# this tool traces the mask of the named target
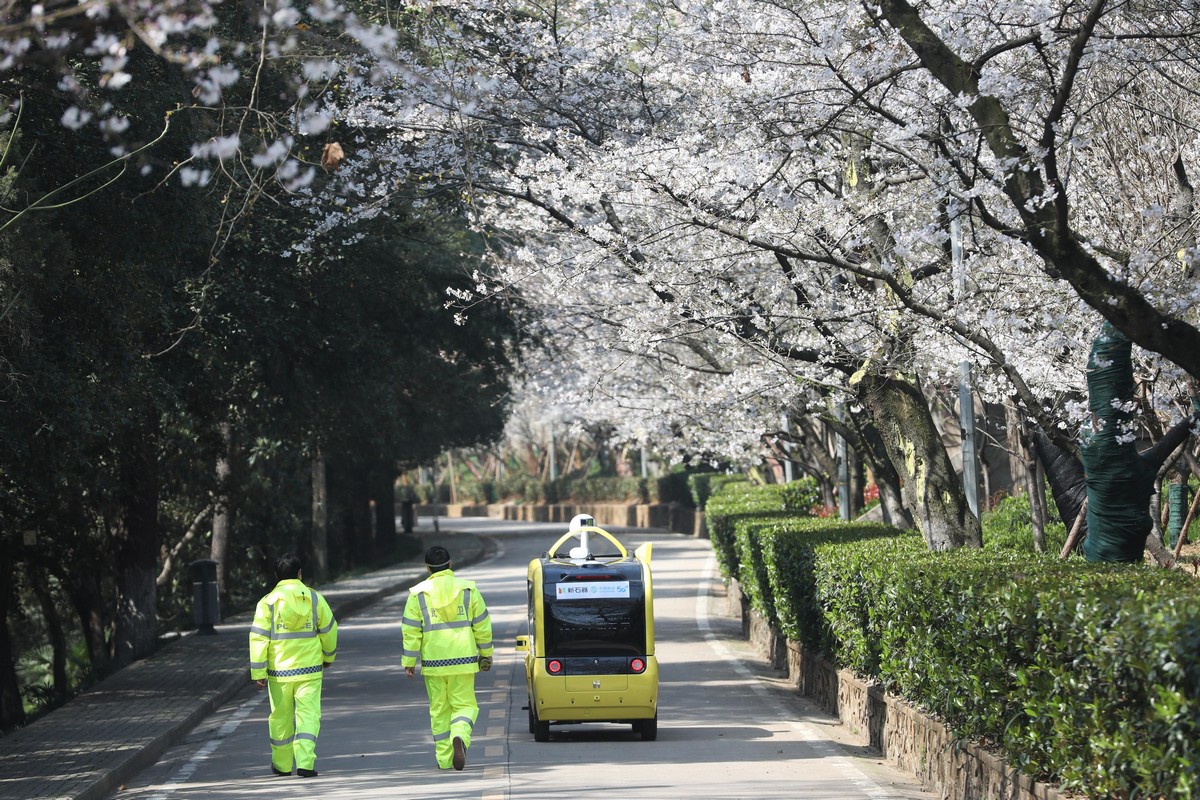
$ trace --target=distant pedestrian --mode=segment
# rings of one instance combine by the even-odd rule
[[[475,673],[491,669],[493,653],[491,620],[483,597],[474,582],[454,576],[450,555],[444,547],[435,546],[428,549],[423,559],[431,577],[411,588],[402,619],[403,641],[402,664],[408,677],[413,678],[419,657],[429,700],[430,725],[439,769],[464,769],[472,731],[479,710],[475,694]]]
[[[271,708],[268,723],[271,752],[272,771],[277,775],[291,775],[294,764],[298,776],[316,777],[316,744],[320,726],[323,671],[335,661],[337,644],[337,625],[326,599],[302,582],[301,560],[296,555],[284,554],[275,561],[274,569],[277,585],[259,601],[249,635],[251,677],[260,689],[268,687]]]

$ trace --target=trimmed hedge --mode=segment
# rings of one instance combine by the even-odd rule
[[[787,514],[779,485],[751,486],[738,483],[735,488],[731,487],[710,496],[704,507],[706,525],[723,578],[727,580],[738,577],[739,557],[737,551],[734,526],[737,520],[745,518],[779,516]]]
[[[1091,798],[1192,798],[1200,796],[1200,598],[1195,581],[1182,573],[1125,565],[1101,565],[1005,550],[929,552],[918,535],[875,525],[788,516],[770,486],[713,497],[718,510],[712,543],[728,574],[737,576],[751,605],[794,640],[936,714],[958,734],[1001,748],[1008,762],[1029,775],[1087,793]]]
[[[1034,552],[1030,499],[1027,494],[1004,497],[993,509],[982,514],[981,524],[985,548]],[[1049,507],[1050,518],[1047,522],[1045,530],[1046,551],[1050,553],[1059,553],[1066,542],[1067,530],[1058,515],[1057,508],[1050,502]]]
[[[696,473],[688,476],[688,484],[695,508],[705,509],[710,497],[721,492],[724,487],[730,484],[748,483],[749,478],[743,474],[714,473]]]

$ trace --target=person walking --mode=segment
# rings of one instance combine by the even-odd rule
[[[471,742],[471,733],[479,711],[475,693],[475,673],[491,669],[493,653],[491,620],[484,599],[474,582],[457,577],[453,572],[450,554],[445,547],[433,546],[425,552],[424,561],[431,576],[410,590],[402,618],[403,643],[402,664],[409,679],[414,678],[419,657],[429,701],[430,724],[439,768],[461,770],[465,767],[467,750]]]
[[[251,678],[260,689],[269,688],[270,710],[268,721],[272,771],[277,775],[291,775],[294,764],[300,777],[316,777],[316,743],[320,728],[323,671],[332,665],[336,657],[338,626],[326,599],[302,582],[301,560],[295,554],[283,554],[273,564],[277,585],[258,602],[249,635]]]

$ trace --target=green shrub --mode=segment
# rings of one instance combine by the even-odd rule
[[[695,508],[705,509],[709,498],[714,494],[719,493],[726,485],[745,483],[749,481],[746,475],[711,472],[713,473],[695,473],[688,476],[688,485]]]
[[[741,518],[790,515],[785,509],[780,485],[752,487],[746,486],[739,482],[735,490],[726,489],[710,496],[704,507],[706,526],[724,580],[738,577],[739,560],[735,538],[734,524]]]
[[[569,500],[578,503],[596,503],[611,502],[634,503],[649,503],[648,480],[632,477],[593,477],[580,479],[560,479],[555,482],[555,493],[557,500],[547,502],[564,502]]]
[[[807,475],[797,480],[782,485],[781,491],[786,509],[793,512],[807,515],[811,514],[813,508],[822,505],[823,501],[821,490],[815,478]]]
[[[495,494],[498,501],[518,501],[531,504],[538,504],[551,501],[546,500],[548,494],[553,494],[553,489],[550,482],[543,481],[535,477],[514,472],[509,472],[497,480],[495,487]]]
[[[914,534],[825,520],[777,520],[743,528],[758,532],[778,621],[784,633],[865,677],[872,678],[937,715],[959,735],[999,744],[1011,764],[1034,777],[1057,780],[1094,797],[1196,797],[1200,784],[1200,602],[1194,582],[1185,575],[1137,566],[1097,565],[1005,550],[929,552]]]
[[[1100,565],[1029,552],[1028,546],[931,553],[917,534],[875,525],[805,517],[787,510],[786,486],[738,487],[711,495],[706,506],[714,548],[726,577],[737,576],[750,605],[790,638],[929,710],[960,736],[999,746],[1010,764],[1036,778],[1061,781],[1064,788],[1098,798],[1195,798],[1200,794],[1200,598],[1192,577],[1139,565]],[[1016,530],[1021,504],[1013,502],[989,521],[994,529]]]
[[[1010,550],[1026,552],[1034,552],[1030,502],[1027,494],[1005,497],[991,510],[983,513],[981,519],[984,546],[989,549]],[[1066,542],[1067,529],[1061,520],[1053,503],[1048,503],[1050,517],[1045,527],[1046,552],[1059,553]]]

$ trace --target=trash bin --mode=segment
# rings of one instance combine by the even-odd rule
[[[193,587],[193,612],[198,634],[207,635],[217,633],[214,627],[220,620],[217,575],[217,561],[212,559],[199,559],[191,563],[190,571]]]
[[[403,500],[400,505],[401,515],[401,525],[403,533],[407,534],[411,534],[415,526],[415,508],[414,501],[410,500]]]

